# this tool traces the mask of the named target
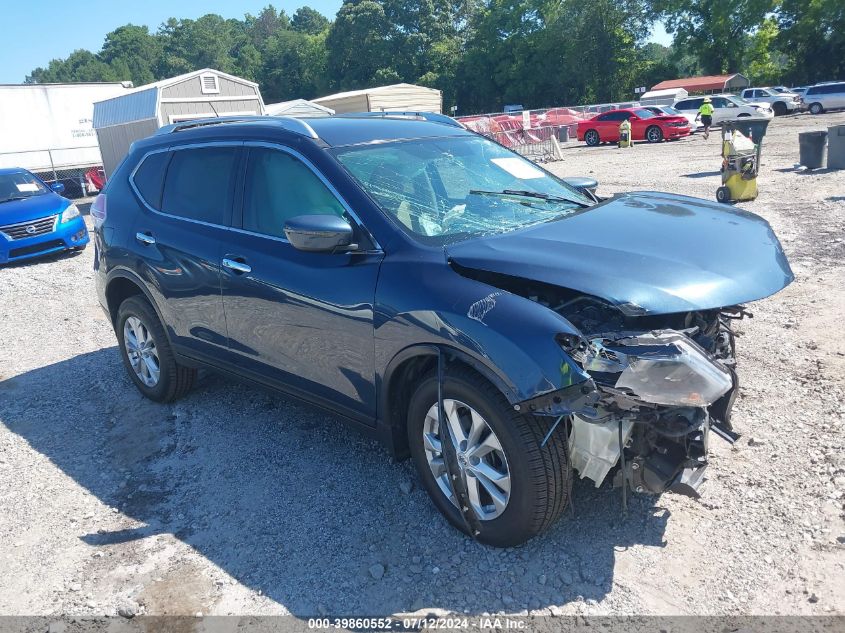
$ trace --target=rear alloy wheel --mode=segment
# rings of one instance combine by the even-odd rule
[[[472,508],[480,528],[478,541],[503,548],[518,545],[543,532],[560,516],[568,500],[571,478],[564,425],[557,427],[543,447],[543,440],[554,422],[553,418],[525,416],[518,413],[495,387],[468,368],[459,366],[447,373],[443,387],[445,417],[450,433],[446,433],[439,423],[437,379],[433,374],[424,378],[411,398],[408,411],[408,439],[412,457],[423,484],[438,510],[457,528],[466,533],[467,529],[456,503],[456,495],[448,477],[443,451],[443,441],[451,442],[457,456],[458,474],[466,487]]]
[[[823,113],[824,110],[821,104],[822,103],[812,103],[809,107],[809,112],[814,115],[818,115],[822,113]]]
[[[599,135],[597,131],[591,129],[586,132],[584,136],[584,140],[588,146],[598,146],[600,143],[600,139]]]
[[[648,142],[653,143],[657,143],[663,141],[663,133],[661,128],[657,126],[652,126],[647,129],[646,134],[646,138]]]
[[[123,360],[131,379],[144,396],[156,402],[170,402],[186,394],[193,386],[197,373],[196,369],[190,368],[177,363],[161,323],[151,305],[142,296],[133,296],[126,299],[119,307],[116,325],[116,330]]]

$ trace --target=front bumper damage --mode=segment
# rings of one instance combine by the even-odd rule
[[[582,476],[600,486],[612,472],[614,486],[624,486],[634,492],[657,494],[670,491],[698,498],[707,463],[708,443],[712,432],[732,443],[739,437],[731,428],[730,415],[739,386],[734,366],[734,336],[728,320],[744,313],[740,308],[731,313],[717,315],[714,326],[706,332],[701,326],[682,330],[665,329],[592,335],[582,338],[569,336],[559,342],[592,378],[586,382],[524,403],[533,414],[566,416],[571,465]]]

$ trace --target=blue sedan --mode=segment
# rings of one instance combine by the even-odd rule
[[[84,222],[76,205],[59,195],[65,189],[60,183],[49,189],[39,178],[26,170],[18,168],[0,169],[0,264],[20,261],[56,252],[84,249],[89,241],[89,236]]]

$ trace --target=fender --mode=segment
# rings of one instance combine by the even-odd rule
[[[172,348],[172,342],[170,339],[170,332],[158,304],[149,289],[146,282],[136,273],[130,269],[122,266],[116,266],[106,274],[106,278],[104,286],[104,299],[107,294],[108,288],[113,281],[118,278],[123,278],[133,282],[136,286],[140,288],[142,293],[153,308],[159,320],[164,325],[164,329]],[[115,315],[110,316],[114,322]]]

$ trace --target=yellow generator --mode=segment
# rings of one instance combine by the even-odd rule
[[[716,196],[718,201],[722,203],[755,200],[758,194],[757,179],[759,171],[762,143],[769,121],[768,119],[744,119],[722,122],[722,186],[717,189]]]
[[[622,121],[619,127],[619,133],[618,148],[625,148],[634,147],[633,143],[631,123],[627,119]]]

